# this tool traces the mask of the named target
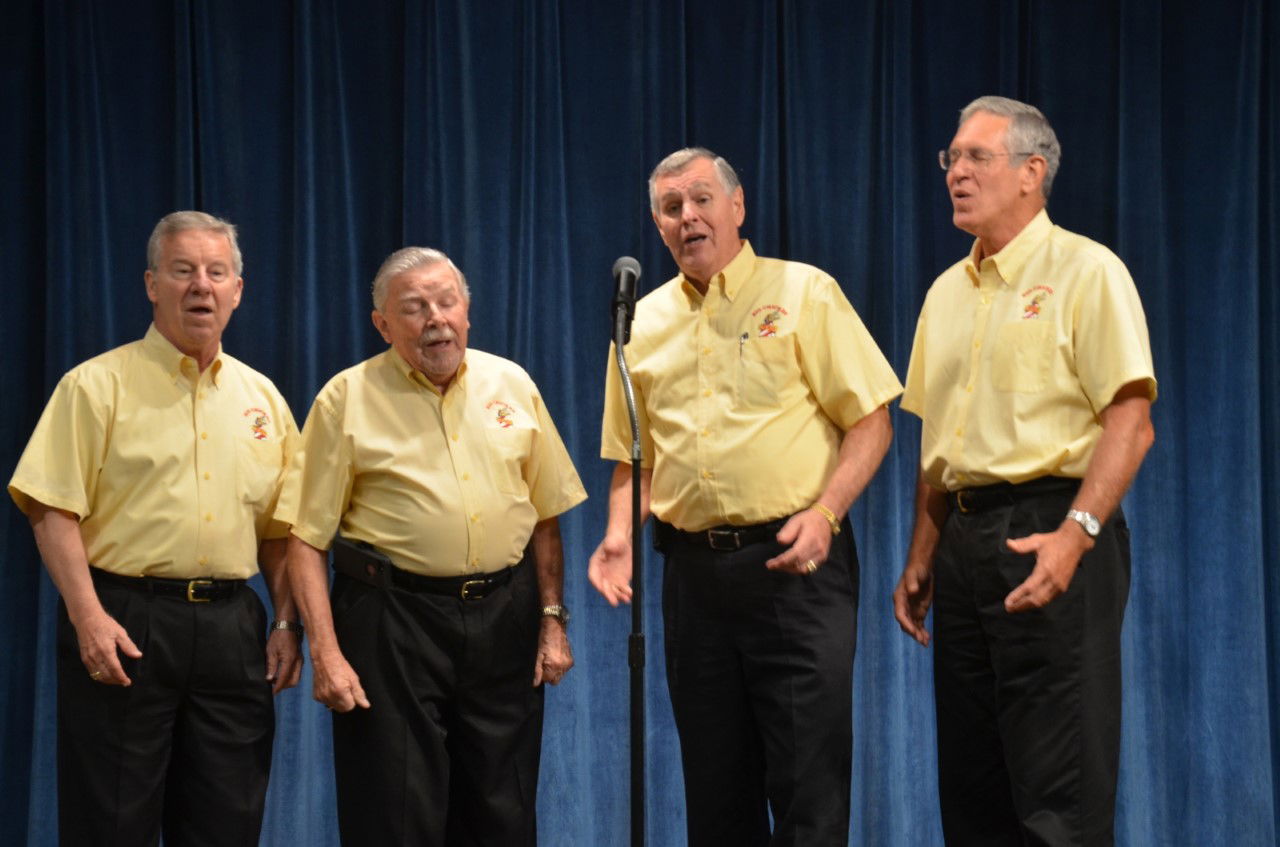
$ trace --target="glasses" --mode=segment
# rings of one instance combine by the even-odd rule
[[[1014,157],[1027,157],[1034,154],[1030,152],[1006,153],[1000,153],[978,148],[963,151],[943,149],[938,151],[938,163],[943,171],[948,171],[963,159],[967,159],[975,168],[986,169],[995,158],[1003,156]]]

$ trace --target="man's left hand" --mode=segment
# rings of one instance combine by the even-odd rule
[[[1021,538],[1007,540],[1008,549],[1018,553],[1035,555],[1036,563],[1029,577],[1005,598],[1006,612],[1017,613],[1043,607],[1067,590],[1082,556],[1094,546],[1094,542],[1075,521],[1065,521],[1058,529],[1051,533],[1039,533]]]
[[[559,683],[574,664],[572,652],[564,625],[553,616],[543,616],[541,620],[538,649],[532,686],[536,687],[545,682],[555,685]]]
[[[832,536],[830,525],[822,515],[811,509],[804,509],[791,517],[778,532],[776,538],[780,544],[790,545],[788,549],[765,563],[766,568],[807,576],[814,571],[807,566],[812,561],[815,566],[814,570],[825,562],[831,546]]]
[[[302,658],[300,650],[300,636],[297,632],[284,630],[273,630],[269,635],[266,648],[266,679],[272,683],[273,694],[277,694],[286,689],[295,686],[299,681],[302,664]]]

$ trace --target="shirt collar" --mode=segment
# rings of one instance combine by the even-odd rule
[[[142,345],[145,354],[155,362],[176,381],[179,377],[186,376],[194,384],[201,376],[196,360],[176,348],[157,328],[153,322],[149,327],[144,337]],[[216,388],[223,363],[223,351],[219,343],[218,351],[208,369],[211,382]]]
[[[967,268],[971,280],[976,287],[978,283],[981,266],[988,262],[992,263],[1002,281],[1007,283],[1013,280],[1018,274],[1030,255],[1047,239],[1053,226],[1047,214],[1047,209],[1042,208],[1022,230],[997,253],[983,259],[980,264],[977,260],[979,242],[976,238],[970,252]]]
[[[754,270],[756,255],[748,240],[744,239],[738,253],[727,265],[708,282],[708,288],[713,285],[720,285],[724,298],[732,302],[745,283],[751,276]],[[682,272],[679,277],[683,288],[693,301],[700,301],[702,296]]]
[[[407,362],[393,347],[389,347],[387,353],[395,369],[417,385],[426,389],[437,395],[442,395],[440,389],[423,374]],[[466,351],[464,350],[463,359],[448,387],[452,389],[455,385],[463,385],[467,368]]]

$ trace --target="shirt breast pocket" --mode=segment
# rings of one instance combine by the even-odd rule
[[[282,448],[280,442],[268,440],[239,439],[236,445],[236,462],[239,494],[245,503],[268,505],[275,494],[282,468]]]
[[[490,454],[487,459],[496,486],[501,493],[521,497],[527,495],[527,485],[524,478],[524,467],[526,459],[530,455],[532,439],[534,434],[532,429],[515,426],[505,428],[501,427],[488,426],[484,428]]]
[[[1008,323],[1000,327],[997,337],[991,365],[992,382],[995,389],[1003,392],[1034,393],[1043,391],[1047,386],[1053,350],[1053,325],[1044,321],[1030,320]]]
[[[749,338],[739,345],[738,375],[736,380],[737,406],[742,409],[772,409],[780,407],[784,393],[795,381],[798,370],[792,339],[789,335],[764,338]]]

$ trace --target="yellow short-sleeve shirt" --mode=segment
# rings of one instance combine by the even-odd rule
[[[1043,210],[999,252],[975,263],[976,250],[942,274],[929,290],[918,321],[901,407],[922,418],[921,468],[926,483],[947,490],[1005,482],[1017,483],[1048,475],[1083,478],[1101,433],[1100,415],[1122,385],[1144,381],[1153,402],[1157,391],[1146,321],[1136,287],[1120,259],[1102,245],[1053,225]]]
[[[458,373],[443,394],[393,350],[388,350],[336,375],[319,393],[304,425],[300,452],[287,480],[277,517],[292,526],[292,533],[316,548],[328,548],[335,534],[372,544],[405,570],[435,576],[493,572],[520,560],[536,522],[560,514],[586,499],[586,494],[536,386],[524,370],[508,360],[469,348]]]
[[[866,415],[895,398],[902,391],[898,379],[834,279],[811,265],[758,257],[746,241],[738,254],[710,283],[705,297],[679,275],[638,302],[630,341],[625,350],[638,407],[643,466],[653,468],[650,509],[655,516],[689,532],[723,524],[749,525],[796,513],[818,498],[835,466],[843,434]],[[601,454],[606,460],[631,461],[631,427],[612,347],[607,366]]]
[[[193,359],[174,348],[152,325],[143,339],[112,350],[73,368],[58,383],[8,485],[9,494],[25,513],[34,501],[77,514],[87,555],[92,566],[123,575],[186,578],[248,578],[257,572],[257,549],[262,538],[286,536],[287,526],[271,523],[283,476],[298,437],[295,422],[285,402],[270,380],[222,351],[202,374]]]

